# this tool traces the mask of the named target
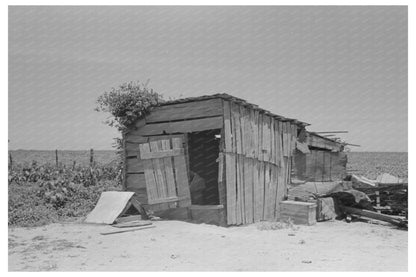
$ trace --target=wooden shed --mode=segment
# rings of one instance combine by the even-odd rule
[[[287,194],[287,186],[290,181],[292,168],[292,159],[295,153],[297,137],[305,129],[306,123],[276,115],[238,98],[225,94],[212,95],[171,101],[153,109],[145,118],[138,120],[123,136],[125,155],[124,188],[137,194],[140,202],[148,209],[153,211],[158,215],[176,219],[186,219],[202,222],[224,225],[241,225],[266,220],[279,220],[279,204]]]
[[[344,144],[338,141],[319,135],[319,134],[302,130],[298,138],[297,148],[295,152],[295,157],[293,160],[293,175],[299,180],[317,182],[340,181],[346,177],[347,173],[346,169],[347,161],[347,156],[344,150]]]

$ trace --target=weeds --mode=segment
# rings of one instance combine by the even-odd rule
[[[121,176],[120,166],[115,166],[97,165],[93,167],[82,166],[74,167],[58,166],[58,167],[47,164],[39,166],[35,161],[30,166],[18,164],[9,169],[9,174],[8,178],[9,186],[9,213],[8,222],[9,226],[23,226],[27,227],[38,226],[62,220],[62,219],[73,218],[84,216],[93,208],[102,192],[109,190],[120,190]]]

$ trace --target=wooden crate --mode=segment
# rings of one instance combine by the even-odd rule
[[[317,205],[314,203],[292,201],[284,201],[280,203],[281,215],[281,219],[286,220],[289,218],[291,218],[295,224],[311,225],[316,224],[316,211]]]

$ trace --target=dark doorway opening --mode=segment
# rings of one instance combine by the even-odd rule
[[[221,132],[219,128],[218,129],[212,130],[190,133],[188,135],[188,148],[189,158],[190,180],[191,199],[193,205],[219,205],[218,179],[218,164],[217,160],[219,156],[219,150],[220,140],[219,136]]]

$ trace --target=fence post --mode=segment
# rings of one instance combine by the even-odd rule
[[[56,167],[58,167],[58,151],[56,148],[55,153]]]
[[[94,159],[94,153],[93,149],[90,149],[90,167],[93,167]]]

